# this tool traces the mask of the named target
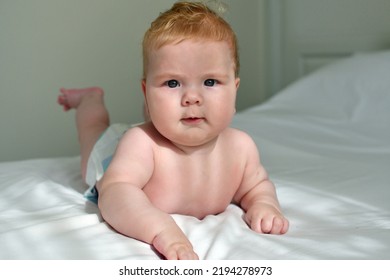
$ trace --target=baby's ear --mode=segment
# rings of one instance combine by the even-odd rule
[[[237,90],[238,90],[240,83],[240,78],[237,77],[235,80],[236,91]]]
[[[146,96],[146,79],[142,79],[141,84],[141,86],[144,96]]]

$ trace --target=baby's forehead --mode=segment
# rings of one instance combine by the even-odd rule
[[[151,47],[148,50],[149,55],[151,54],[155,54],[159,52],[159,50],[165,49],[169,49],[168,48],[173,50],[178,49],[182,46],[184,45],[193,46],[197,46],[201,47],[204,51],[206,53],[209,48],[210,47],[217,48],[221,48],[221,51],[225,52],[226,50],[230,57],[234,59],[234,52],[232,46],[230,46],[229,42],[224,40],[215,40],[207,39],[207,40],[196,38],[180,38],[157,46]],[[178,48],[174,48],[177,46]]]
[[[177,55],[186,56],[191,54],[192,50],[196,50],[197,54],[199,49],[195,49],[188,48],[188,51],[180,47],[184,45],[191,46],[199,46],[202,50],[202,55],[212,57],[217,56],[224,59],[228,63],[232,65],[236,78],[238,75],[238,71],[239,63],[238,58],[234,44],[229,40],[214,39],[214,38],[193,37],[183,36],[184,37],[168,38],[171,39],[152,43],[146,48],[144,48],[143,67],[143,77],[146,78],[147,73],[151,64],[154,64],[155,60],[161,60],[160,54],[166,53],[165,50],[170,50],[170,57]],[[178,49],[173,47],[178,46]]]

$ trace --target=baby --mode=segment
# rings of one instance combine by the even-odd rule
[[[81,150],[82,177],[90,184],[89,195],[98,194],[98,205],[103,217],[114,229],[123,234],[150,244],[167,259],[199,259],[191,244],[170,214],[190,215],[202,219],[207,215],[215,215],[223,212],[230,203],[240,205],[245,212],[244,219],[251,229],[259,233],[283,234],[287,232],[289,223],[282,214],[273,183],[269,179],[266,171],[260,162],[256,145],[248,135],[241,131],[228,127],[235,113],[235,100],[240,81],[238,77],[239,65],[236,37],[228,23],[203,3],[178,2],[154,21],[145,35],[143,43],[144,68],[142,85],[148,121],[132,128],[109,125],[109,118],[103,102],[103,92],[99,87],[80,89],[62,89],[58,101],[66,110],[76,109],[76,122]],[[111,143],[115,148],[114,156],[99,155],[100,150]]]

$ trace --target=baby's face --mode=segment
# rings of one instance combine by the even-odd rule
[[[235,102],[239,79],[234,76],[234,62],[228,44],[224,42],[186,40],[177,44],[166,45],[150,53],[147,68],[146,79],[142,84],[151,120],[156,128],[162,135],[178,145],[189,146],[195,146],[202,145],[216,138],[221,131],[228,127],[235,112]]]

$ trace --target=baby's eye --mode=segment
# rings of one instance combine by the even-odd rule
[[[214,79],[208,79],[204,81],[204,85],[208,87],[212,87],[218,82]]]
[[[166,85],[171,88],[175,88],[179,86],[180,85],[178,81],[176,80],[170,80],[166,82]]]

